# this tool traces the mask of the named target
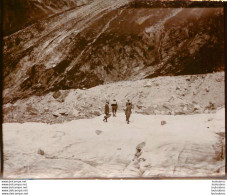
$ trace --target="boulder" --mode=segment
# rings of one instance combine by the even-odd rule
[[[51,114],[54,115],[52,116],[59,117],[59,113],[57,112],[55,112]]]
[[[62,103],[63,101],[64,103],[64,98],[60,97],[62,98],[58,98],[57,101]]]
[[[146,87],[152,87],[151,83],[147,83],[143,86]]]
[[[166,121],[161,121],[161,125],[165,125],[166,123]]]
[[[149,107],[143,110],[143,113],[149,115],[149,114],[153,114],[155,111],[153,107],[149,106]]]
[[[30,106],[29,105],[26,109],[27,112],[32,115],[37,115],[39,112],[37,109]]]
[[[199,110],[202,108],[197,104],[192,107],[194,107],[194,111]]]
[[[101,112],[99,111],[93,111],[92,115],[93,114],[96,116],[100,116],[101,114]]]
[[[215,108],[215,103],[214,103],[210,101],[208,106],[206,106],[206,109],[213,110],[215,110],[216,106]]]
[[[197,105],[193,105],[193,107],[192,111],[196,113],[201,113],[202,109],[200,106],[201,105],[195,104]]]
[[[136,150],[140,152],[142,149],[146,144],[145,142],[142,142],[136,146]]]
[[[139,109],[142,109],[143,106],[137,105],[135,106]]]
[[[176,111],[176,114],[179,115],[185,115],[186,113],[186,112],[182,110],[183,111]]]
[[[164,103],[163,106],[163,108],[170,110],[171,110],[171,108],[170,104]]]
[[[37,154],[42,155],[44,155],[45,154],[43,150],[39,148],[37,152]]]
[[[61,92],[59,91],[57,91],[53,93],[53,97],[56,99],[60,97],[61,96]]]
[[[139,158],[139,160],[138,158],[139,162],[145,162],[147,160],[144,158]]]
[[[62,109],[58,111],[60,113],[58,114],[64,115],[68,115],[68,111],[66,109]]]
[[[99,135],[103,132],[101,130],[97,130],[94,132],[98,135]]]
[[[189,109],[185,106],[183,109],[184,112],[187,112],[188,110]]]
[[[222,80],[222,78],[216,78],[216,79],[217,82],[221,82]]]
[[[206,92],[209,92],[209,87],[207,87],[205,88]]]
[[[171,102],[175,100],[176,98],[176,96],[172,95],[170,99],[169,98],[168,102]]]

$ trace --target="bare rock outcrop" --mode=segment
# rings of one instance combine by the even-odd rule
[[[210,73],[216,71],[224,70],[224,16],[222,8],[175,8],[167,9],[163,8],[147,9],[137,7],[129,0],[97,0],[89,1],[81,6],[67,11],[62,14],[57,14],[52,17],[47,17],[4,38],[3,61],[4,65],[3,72],[4,77],[3,84],[3,102],[8,103],[35,95],[41,96],[51,92],[62,90],[89,88],[103,84],[124,80],[136,80],[161,76]],[[188,91],[181,87],[179,93],[183,98]],[[55,5],[57,10],[65,1],[61,0]],[[42,0],[40,7],[45,6],[49,1]],[[187,78],[189,83],[193,83],[196,78]],[[148,83],[144,85],[148,90],[152,84]],[[30,3],[30,1],[20,1],[20,3]],[[205,89],[205,85],[203,91],[207,93]]]

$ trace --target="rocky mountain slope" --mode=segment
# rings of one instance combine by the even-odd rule
[[[8,35],[13,33],[23,28],[27,27],[41,19],[53,16],[61,13],[64,11],[71,9],[88,4],[89,3],[93,1],[91,0],[3,0],[3,19],[4,17],[3,24],[3,31],[4,35]]]
[[[95,1],[52,17],[42,19],[32,25],[4,38],[4,83],[3,99],[4,103],[12,102],[34,95],[41,95],[60,90],[89,88],[110,82],[125,80],[137,80],[147,78],[152,78],[157,76],[207,73],[215,71],[220,71],[224,69],[224,55],[223,8],[161,8],[149,9],[145,7],[141,7],[135,8],[135,4],[129,4],[131,0],[97,0]]]
[[[118,113],[122,112],[126,102],[129,98],[134,106],[133,112],[135,113],[158,115],[164,114],[169,115],[185,115],[190,114],[215,112],[219,108],[223,108],[225,105],[225,95],[224,82],[225,77],[224,72],[198,75],[178,76],[167,76],[150,79],[146,79],[138,81],[121,81],[104,85],[97,86],[86,90],[77,89],[65,90],[60,90],[55,92],[51,92],[43,96],[38,96],[34,95],[28,98],[16,101],[15,103],[8,103],[3,106],[3,122],[18,122],[22,123],[27,122],[36,122],[59,123],[84,118],[90,118],[102,115],[104,112],[104,107],[106,100],[112,101],[115,97],[118,103]]]
[[[21,5],[15,13],[7,12],[7,34],[4,38],[3,97],[3,126],[4,178],[70,178],[93,177],[170,177],[223,176],[225,172],[225,112],[224,31],[224,20],[223,7],[209,8],[169,6],[160,7],[160,3],[128,0],[61,0],[57,1],[41,0],[9,0],[7,9],[14,9],[16,2]],[[117,99],[118,105],[117,117],[110,117],[107,123],[102,122],[105,101]],[[123,109],[128,98],[133,104],[133,109],[129,124],[126,123]],[[15,18],[20,11],[22,17]],[[20,10],[27,10],[23,14]]]

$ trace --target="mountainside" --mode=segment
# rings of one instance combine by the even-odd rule
[[[97,0],[58,15],[40,20],[32,25],[4,38],[4,85],[3,98],[4,103],[11,102],[34,95],[44,95],[51,91],[82,88],[88,88],[105,83],[124,80],[137,80],[147,78],[152,78],[158,76],[207,73],[224,69],[224,47],[223,8],[160,8],[150,9],[142,7],[135,8],[134,4],[129,4],[130,0]]]
[[[34,23],[41,19],[52,16],[54,15],[70,9],[75,8],[79,6],[82,6],[89,3],[94,0],[3,0],[4,7],[3,8],[3,18],[4,16],[3,25],[3,31],[4,35],[8,35],[13,33]]]
[[[212,7],[210,3],[201,2],[197,4],[188,1],[168,2],[140,0],[4,0],[4,22],[3,75],[3,140],[4,178],[43,178],[126,177],[130,178],[173,177],[199,177],[223,176],[225,172],[225,81],[224,58],[224,9],[217,3]],[[132,101],[132,110],[129,121],[125,121],[126,100]],[[115,98],[118,105],[116,117],[112,116],[111,104]],[[110,115],[103,113],[107,99],[110,103]],[[108,121],[103,120],[105,116],[109,116]]]
[[[164,114],[169,115],[181,115],[216,112],[217,108],[223,108],[225,104],[225,95],[224,82],[225,76],[223,72],[218,73],[198,75],[179,76],[175,77],[169,76],[161,77],[150,79],[146,79],[138,81],[124,81],[98,86],[85,90],[78,89],[64,90],[60,90],[55,92],[51,92],[41,97],[33,95],[34,96],[17,101],[13,104],[10,103],[3,105],[3,122],[18,122],[22,123],[27,122],[36,122],[59,123],[84,118],[82,119],[90,118],[102,115],[104,112],[104,107],[106,100],[112,101],[115,97],[118,103],[118,114],[124,111],[126,100],[130,99],[134,105],[133,112],[148,115],[160,115]]]

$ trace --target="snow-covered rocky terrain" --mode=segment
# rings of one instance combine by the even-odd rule
[[[18,101],[13,105],[7,104],[4,108],[10,110],[5,116],[7,121],[12,123],[3,123],[4,157],[4,177],[9,178],[70,178],[93,177],[173,177],[224,176],[225,141],[224,72],[210,74],[173,77],[161,77],[145,80],[120,82],[99,86],[85,90],[79,90],[61,91],[57,97],[52,93],[42,97],[33,96],[27,99]],[[105,101],[115,97],[119,105],[117,117],[111,117],[107,123],[102,122]],[[126,123],[123,108],[127,99],[132,100],[134,107],[130,125]]]
[[[122,112],[126,102],[129,98],[134,106],[134,110],[136,113],[147,114],[158,114],[179,115],[215,112],[217,108],[224,108],[225,96],[224,82],[225,76],[224,72],[219,72],[215,73],[197,75],[175,76],[167,76],[141,80],[113,82],[105,85],[101,85],[88,89],[83,89],[59,90],[55,92],[51,92],[43,96],[38,96],[34,95],[24,99],[19,100],[14,103],[8,103],[3,105],[3,118],[4,122],[37,122],[60,123],[77,119],[88,118],[99,116],[104,113],[104,107],[106,100],[112,101],[113,99],[117,100],[120,112],[121,110]]]
[[[175,116],[169,115],[145,115],[133,113],[130,124],[126,124],[124,113],[118,113],[116,117],[111,117],[107,123],[102,121],[103,116],[96,117],[91,119],[82,119],[60,124],[28,123],[19,124],[17,123],[9,123],[3,124],[4,142],[4,178],[67,178],[100,177],[178,177],[213,176],[223,176],[225,172],[224,165],[225,167],[224,156],[225,151],[224,138],[225,131],[224,114],[224,109],[220,109],[216,113],[208,114],[182,115]],[[167,124],[160,125],[163,120]]]
[[[3,51],[3,145],[4,168],[3,175],[6,178],[80,178],[103,177],[107,178],[132,177],[200,177],[223,176],[225,172],[225,120],[224,23],[224,10],[222,4],[182,2],[171,2],[128,0],[5,0],[3,28],[4,32]],[[117,99],[118,107],[117,117],[110,117],[107,123],[103,122],[104,107],[106,100],[111,101]],[[132,101],[133,111],[130,124],[126,123],[123,109],[128,99]]]

